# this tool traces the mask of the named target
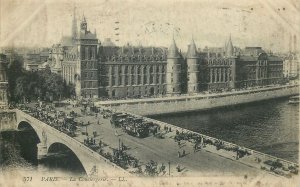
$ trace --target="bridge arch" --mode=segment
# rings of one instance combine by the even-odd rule
[[[20,153],[23,158],[33,164],[36,165],[38,164],[38,150],[37,146],[41,141],[39,134],[29,122],[25,121],[22,121],[18,123],[17,129],[19,130],[18,132],[17,141],[20,146]]]
[[[20,121],[17,126],[17,129],[20,130],[33,130],[34,133],[38,139],[37,138],[37,143],[40,143],[41,141],[41,137],[37,129],[34,128],[34,126],[32,126],[29,122],[25,121]]]
[[[63,143],[59,142],[53,142],[52,144],[48,146],[47,155],[48,157],[51,156],[55,158],[55,156],[57,156],[61,157],[60,159],[56,159],[56,165],[58,165],[62,168],[60,169],[66,169],[73,172],[73,173],[87,175],[87,170],[85,167],[81,157],[79,153],[78,153],[74,150],[68,146]]]

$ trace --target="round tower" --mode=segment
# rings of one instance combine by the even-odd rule
[[[187,55],[187,74],[187,92],[190,93],[195,93],[199,92],[199,55],[198,55],[196,46],[194,40],[192,39],[191,43],[188,48]]]
[[[168,95],[181,94],[182,90],[181,89],[181,71],[182,67],[181,60],[181,56],[178,51],[174,38],[173,39],[172,43],[168,50],[167,60],[166,79],[166,83],[167,93]]]
[[[8,106],[8,95],[7,97],[8,89],[8,85],[7,72],[7,65],[6,56],[4,54],[0,54],[0,108],[7,108]]]

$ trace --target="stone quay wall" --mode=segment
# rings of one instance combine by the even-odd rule
[[[191,96],[179,96],[160,98],[137,99],[131,100],[100,101],[95,102],[95,106],[100,107],[107,107],[129,112],[140,115],[145,116],[156,115],[161,114],[183,112],[189,111],[204,110],[228,106],[248,103],[277,98],[290,96],[299,94],[299,85],[286,85],[284,86],[270,87],[257,89],[237,91],[220,93],[216,94],[199,94]]]

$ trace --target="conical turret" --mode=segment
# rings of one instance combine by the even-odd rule
[[[181,56],[175,43],[174,36],[171,44],[168,50],[167,62],[167,66],[166,79],[167,94],[173,95],[174,94],[180,94],[181,92],[181,68],[182,70]]]
[[[179,58],[180,56],[179,51],[178,53],[178,49],[176,45],[174,37],[173,36],[172,42],[168,50],[168,58]]]
[[[187,54],[187,58],[198,58],[198,54],[197,49],[193,38],[191,42],[191,43],[188,48]]]
[[[199,90],[199,83],[198,85],[199,78],[198,74],[199,74],[199,58],[196,46],[194,41],[193,38],[190,45],[189,45],[186,58],[187,58],[187,68],[188,66],[187,75],[187,92],[190,93],[197,93]]]

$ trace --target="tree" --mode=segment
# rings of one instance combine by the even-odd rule
[[[27,77],[25,76],[20,76],[22,77],[18,77],[16,81],[15,89],[14,93],[14,97],[16,100],[17,101],[23,100],[24,101],[26,100],[26,96],[28,93],[28,88],[27,86],[29,82],[28,81]]]
[[[12,101],[16,101],[15,94],[14,92],[16,88],[16,80],[23,75],[23,69],[22,67],[23,63],[23,59],[22,57],[17,55],[18,54],[12,54],[11,60],[9,64],[8,65],[7,74],[8,78],[8,82],[9,88],[8,88],[10,100]]]
[[[22,67],[22,63],[23,61],[21,57],[15,57],[9,65],[8,70],[9,92],[12,101],[18,102],[28,100],[35,100],[38,98],[42,99],[47,99],[52,98],[56,100],[64,97],[69,97],[73,94],[74,90],[74,85],[66,85],[63,79],[59,74],[51,73],[50,67],[44,70],[36,72],[24,71]]]

